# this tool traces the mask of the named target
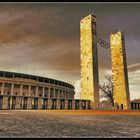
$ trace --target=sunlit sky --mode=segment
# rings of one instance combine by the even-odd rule
[[[111,32],[116,32],[121,29],[124,29],[125,35],[126,54],[127,58],[130,94],[131,99],[140,98],[140,29],[140,4],[131,4],[95,3],[29,3],[1,3],[0,8],[0,70],[31,74],[43,76],[56,79],[67,82],[75,86],[75,98],[79,98],[80,88],[80,23],[80,19],[88,15],[92,11],[96,12],[97,22],[97,32],[98,38],[102,38],[109,42],[109,37]],[[101,48],[98,43],[99,67],[99,77],[100,85],[105,80],[104,76],[107,74],[111,74],[111,62],[110,49],[108,50]]]

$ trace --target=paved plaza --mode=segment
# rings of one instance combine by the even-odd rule
[[[140,111],[123,111],[125,112],[119,111],[116,112],[112,111],[100,111],[88,110],[82,111],[78,110],[73,111],[71,110],[67,111],[51,110],[1,110],[0,113],[0,137],[140,137]]]

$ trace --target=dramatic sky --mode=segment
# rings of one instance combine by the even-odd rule
[[[76,93],[75,97],[79,99],[80,87],[80,23],[80,19],[88,15],[92,11],[96,12],[97,22],[97,31],[98,37],[109,41],[109,36],[111,32],[116,32],[121,29],[124,29],[125,35],[126,52],[127,58],[129,80],[130,94],[131,99],[140,98],[140,4],[117,4],[85,3],[75,3],[71,4],[65,3],[49,3],[24,3],[20,4],[12,3],[0,4],[0,70],[2,70],[32,74],[53,78],[64,81],[74,85]],[[103,49],[105,48],[98,47],[99,63],[99,75],[100,85],[105,80],[104,76],[107,74],[111,74],[111,63],[110,50]]]

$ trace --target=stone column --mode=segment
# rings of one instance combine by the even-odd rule
[[[55,98],[55,88],[53,88],[53,98]]]
[[[20,109],[23,109],[23,97],[20,97]]]
[[[48,87],[48,98],[50,98],[50,87]]]
[[[43,99],[42,98],[38,98],[38,109],[42,109],[43,101]]]
[[[11,95],[13,95],[14,87],[14,83],[12,83],[11,90]]]
[[[61,100],[62,96],[62,91],[63,90],[59,89],[59,97]]]
[[[75,110],[75,100],[73,98],[72,103],[72,109]]]
[[[8,97],[4,96],[3,99],[2,109],[8,109]]]
[[[38,87],[36,86],[35,98],[36,97],[38,97]]]
[[[45,91],[45,87],[43,85],[42,92],[42,97],[44,97]]]
[[[85,109],[88,109],[88,103],[86,99],[86,103],[85,107],[86,105]]]
[[[28,90],[28,95],[31,96],[31,85],[29,85]]]
[[[48,109],[52,109],[52,101],[49,97],[48,102]]]
[[[139,107],[139,103],[136,103],[137,109],[138,111]]]
[[[23,92],[23,85],[21,83],[20,88],[20,96],[22,96]]]
[[[58,95],[57,99],[59,99],[60,98],[59,87],[58,89],[57,93],[58,91]]]
[[[28,96],[27,101],[27,109],[31,109],[32,108],[32,104],[31,101],[32,101],[30,96],[29,98]]]
[[[34,109],[34,97],[32,97],[31,100],[31,109]]]
[[[20,109],[20,97],[16,97],[16,102],[15,109]]]
[[[13,100],[11,96],[10,98],[10,110],[12,108],[12,104]]]
[[[82,100],[79,100],[79,110],[82,110]]]
[[[2,82],[2,88],[1,93],[3,96],[4,92],[4,82]]]
[[[63,89],[62,94],[62,95],[65,100],[65,91]]]
[[[65,109],[68,110],[68,99],[65,99]]]
[[[56,109],[60,110],[60,98],[59,100],[58,98],[57,103]]]
[[[88,101],[86,99],[86,109],[88,109]]]

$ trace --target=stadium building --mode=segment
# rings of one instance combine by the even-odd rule
[[[86,100],[74,99],[74,94],[75,94],[73,86],[65,82],[52,79],[44,77],[26,74],[17,73],[13,72],[0,71],[0,109],[51,109],[90,109],[90,100]]]

